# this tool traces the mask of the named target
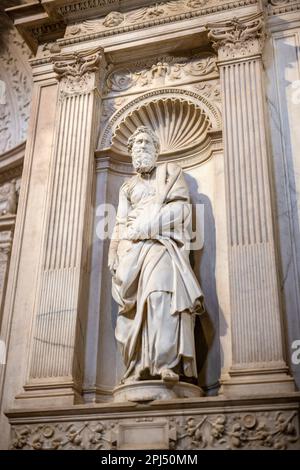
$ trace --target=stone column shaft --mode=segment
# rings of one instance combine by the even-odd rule
[[[272,207],[268,147],[266,131],[267,126],[264,105],[263,75],[261,54],[263,39],[263,20],[261,15],[255,15],[241,20],[236,19],[222,24],[218,23],[209,25],[209,35],[218,51],[223,103],[223,116],[224,148],[228,228],[232,339],[232,366],[227,377],[223,377],[223,393],[248,393],[290,390],[294,389],[292,380],[287,374],[287,367],[285,361],[280,302],[278,285]]]

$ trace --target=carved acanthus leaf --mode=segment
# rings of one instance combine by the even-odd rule
[[[63,83],[63,92],[68,93],[75,93],[89,91],[94,81],[91,74],[99,71],[104,55],[103,48],[98,47],[89,51],[76,51],[72,53],[53,56],[51,60],[53,63],[53,68],[57,76],[57,79]]]
[[[227,21],[207,24],[208,36],[212,41],[213,47],[218,51],[220,60],[246,56],[247,55],[252,55],[261,52],[263,42],[265,34],[264,31],[264,22],[262,14],[260,12],[259,14],[255,14],[242,19],[238,18],[234,18]]]

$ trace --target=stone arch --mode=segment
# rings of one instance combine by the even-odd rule
[[[221,130],[221,116],[218,108],[204,96],[189,90],[171,88],[167,89],[150,91],[134,99],[112,115],[103,132],[99,144],[100,149],[111,148],[115,154],[120,155],[121,159],[127,159],[127,140],[137,127],[144,125],[150,126],[158,135],[161,145],[161,154],[162,159],[176,158],[179,154],[183,156],[188,152],[194,153],[206,147],[209,133]]]

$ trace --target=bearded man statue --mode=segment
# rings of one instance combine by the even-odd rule
[[[122,356],[126,369],[122,382],[160,379],[165,382],[176,382],[197,377],[194,330],[195,315],[203,312],[203,294],[189,262],[189,252],[191,236],[191,209],[188,190],[181,167],[173,163],[157,163],[159,152],[159,142],[155,133],[149,127],[138,127],[129,139],[128,147],[136,174],[122,185],[119,195],[119,201],[116,222],[109,250],[109,266],[112,273],[112,294],[119,306],[119,310],[115,332],[117,340],[121,347]]]

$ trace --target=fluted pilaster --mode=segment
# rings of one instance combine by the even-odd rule
[[[208,24],[209,36],[218,52],[223,101],[223,126],[228,228],[232,339],[232,366],[228,376],[223,377],[224,393],[242,393],[269,392],[272,385],[274,391],[293,390],[293,384],[288,375],[284,355],[282,324],[277,274],[270,182],[271,178],[268,159],[268,152],[261,53],[264,38],[263,17],[258,14],[242,19],[235,19],[222,23]]]
[[[69,387],[72,396],[72,391],[80,393],[82,380],[86,306],[87,301],[86,274],[87,249],[90,242],[90,231],[91,191],[93,171],[93,156],[95,141],[95,130],[96,114],[99,110],[99,86],[104,53],[100,48],[94,50],[62,55],[53,57],[54,68],[59,82],[59,96],[56,131],[52,164],[51,186],[47,206],[47,219],[44,242],[42,251],[39,293],[37,301],[29,378],[27,390],[31,388],[38,389],[40,383],[43,389],[47,388]]]

